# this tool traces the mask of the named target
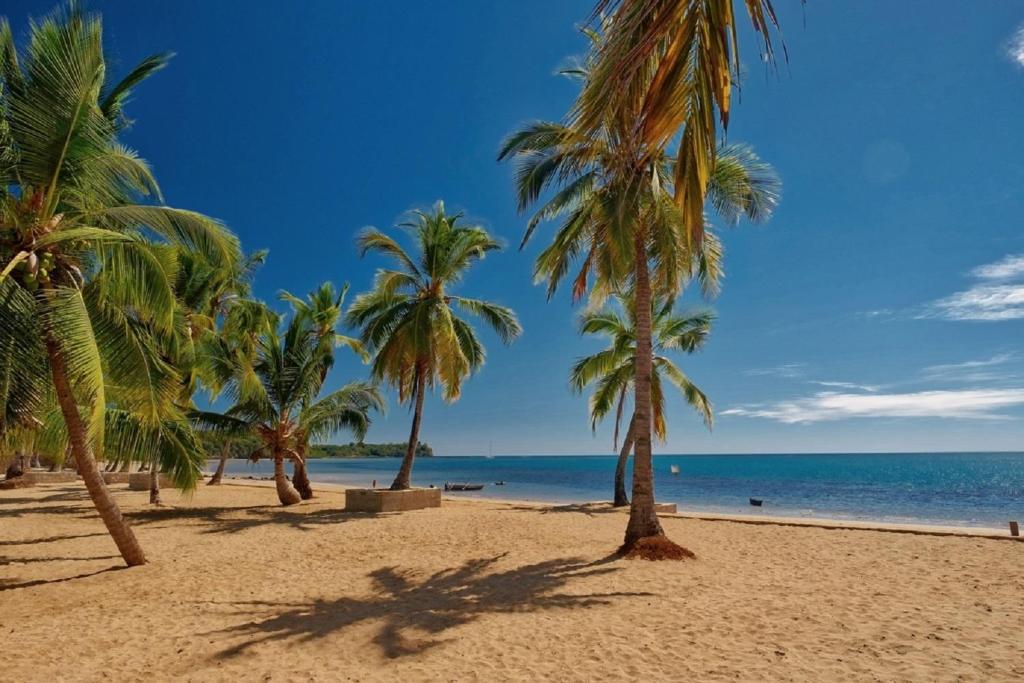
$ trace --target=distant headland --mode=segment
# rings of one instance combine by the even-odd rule
[[[405,455],[408,444],[404,442],[396,443],[378,443],[380,444],[351,442],[343,445],[333,444],[321,444],[311,446],[308,454],[308,458],[345,457],[401,457]],[[416,457],[433,457],[433,452],[430,446],[423,442],[417,442]]]

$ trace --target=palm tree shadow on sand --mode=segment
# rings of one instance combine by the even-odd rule
[[[504,555],[492,558],[471,560],[458,567],[441,570],[421,580],[412,572],[388,566],[369,573],[377,597],[366,599],[342,598],[301,603],[248,602],[232,603],[243,608],[242,614],[264,615],[267,608],[281,608],[280,613],[260,621],[252,621],[218,631],[217,635],[242,636],[246,640],[216,654],[216,658],[236,657],[263,643],[291,639],[301,642],[315,641],[367,621],[382,621],[373,641],[387,658],[398,658],[423,652],[448,642],[440,635],[489,614],[522,613],[553,609],[586,608],[610,604],[613,598],[650,596],[645,592],[621,592],[578,594],[553,592],[567,586],[570,581],[615,572],[616,568],[597,566],[605,562],[587,563],[577,558],[556,559],[498,572],[487,573]]]

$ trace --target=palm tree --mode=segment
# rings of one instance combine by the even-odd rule
[[[250,392],[260,382],[254,371],[261,336],[268,330],[276,328],[280,318],[262,302],[247,298],[233,298],[230,305],[222,312],[220,324],[197,340],[195,373],[208,391],[210,400],[215,402],[222,391],[228,390],[233,398],[237,400],[239,392]],[[220,485],[228,458],[232,453],[248,455],[257,454],[263,449],[260,440],[246,430],[239,434],[230,430],[216,431],[206,429],[200,433],[209,453],[214,448],[219,451],[219,465],[207,485]]]
[[[672,205],[677,211],[679,246],[694,254],[703,250],[705,199],[711,191],[718,155],[716,112],[723,129],[729,124],[732,81],[739,70],[738,46],[732,0],[598,0],[594,17],[609,13],[602,25],[604,31],[589,60],[585,85],[571,112],[572,129],[586,137],[607,134],[616,150],[616,164],[608,169],[607,186],[619,186],[615,203],[619,227],[613,234],[623,247],[632,245],[632,273],[640,314],[637,321],[636,411],[638,416],[633,497],[622,553],[655,558],[661,556],[685,557],[688,553],[665,538],[654,509],[653,474],[650,465],[650,440],[651,324],[646,306],[651,297],[651,265],[662,280],[678,264],[664,262],[650,247],[665,242],[666,232],[653,217],[642,188],[654,176],[668,145],[678,134],[679,144],[672,171]],[[774,58],[770,32],[778,26],[771,0],[744,0],[754,28],[763,39],[763,56],[770,63]],[[673,296],[678,291],[663,288],[662,293]]]
[[[369,358],[358,340],[337,333],[336,329],[343,314],[344,300],[349,287],[346,282],[336,294],[333,283],[325,282],[303,300],[286,291],[281,291],[280,298],[291,303],[296,320],[312,333],[321,363],[321,382],[323,382],[334,363],[334,348],[339,345],[346,346],[358,354],[365,361]],[[293,483],[303,499],[308,500],[314,496],[309,479],[305,461],[309,445],[309,433],[304,433],[305,438],[298,439],[296,450],[299,457],[293,463],[294,470]]]
[[[371,411],[383,411],[384,403],[376,387],[366,382],[353,382],[321,398],[323,360],[314,334],[296,317],[290,323],[282,335],[274,328],[267,329],[259,339],[255,362],[251,367],[242,367],[234,360],[226,361],[234,366],[227,384],[238,400],[224,415],[194,411],[195,420],[208,428],[231,434],[253,434],[261,440],[258,454],[266,454],[273,458],[275,483],[280,502],[287,507],[303,500],[285,474],[285,458],[299,463],[302,459],[299,451],[310,438],[322,438],[341,429],[349,429],[361,440],[369,428]]]
[[[575,262],[580,266],[573,284],[573,299],[579,299],[589,290],[596,304],[612,292],[630,287],[636,298],[635,418],[633,496],[622,553],[646,555],[645,545],[679,558],[690,554],[665,538],[655,512],[651,457],[652,297],[676,298],[690,279],[698,278],[706,293],[715,293],[720,277],[721,246],[714,234],[702,224],[701,240],[694,240],[685,216],[673,199],[676,165],[664,152],[640,151],[630,145],[626,118],[609,118],[604,127],[592,132],[578,126],[546,122],[533,123],[508,137],[498,158],[517,160],[516,183],[520,210],[536,205],[543,191],[553,188],[556,192],[534,212],[523,238],[524,246],[541,221],[563,218],[552,243],[538,255],[534,271],[538,280],[547,280],[549,298]],[[778,181],[773,170],[745,146],[731,145],[718,151],[708,184],[709,200],[725,222],[734,223],[744,216],[757,222],[770,216],[778,200]],[[592,67],[587,64],[581,72],[587,75]]]
[[[378,270],[374,289],[357,297],[347,315],[349,323],[361,329],[361,342],[373,354],[372,375],[375,380],[387,382],[398,390],[399,403],[413,402],[413,420],[405,457],[391,488],[397,490],[411,488],[411,474],[418,440],[426,390],[440,383],[445,401],[452,402],[460,397],[462,381],[482,366],[486,354],[472,326],[457,314],[457,310],[477,316],[493,329],[503,343],[510,344],[521,332],[520,324],[511,309],[490,302],[452,294],[450,290],[461,280],[470,266],[501,246],[482,226],[461,224],[463,213],[448,214],[440,200],[430,212],[414,211],[410,220],[399,226],[412,232],[419,252],[415,258],[392,238],[375,229],[366,229],[358,239],[361,253],[377,252],[395,259],[398,268]]]
[[[6,21],[0,22],[0,263],[0,366],[11,372],[17,406],[7,410],[24,419],[39,411],[51,386],[60,408],[76,462],[93,502],[128,566],[143,564],[146,556],[103,482],[93,453],[102,452],[108,385],[120,388],[119,403],[152,423],[162,399],[153,396],[178,382],[154,377],[150,346],[137,343],[144,335],[118,312],[136,310],[157,333],[168,334],[174,322],[174,294],[160,250],[154,248],[154,239],[187,247],[221,260],[238,254],[237,241],[217,222],[196,213],[136,201],[145,195],[160,198],[159,189],[146,163],[118,142],[117,135],[128,123],[122,107],[135,86],[166,63],[165,54],[147,58],[118,82],[108,82],[100,17],[84,13],[74,5],[31,24],[27,46],[18,52]],[[94,283],[97,265],[116,263],[117,267],[101,269],[107,276]],[[100,349],[120,362],[105,363]]]
[[[597,387],[590,399],[590,413],[593,430],[610,412],[615,411],[614,441],[617,448],[626,402],[634,381],[635,371],[636,312],[631,294],[617,296],[624,316],[613,310],[586,313],[581,322],[581,334],[602,334],[610,339],[606,349],[578,360],[571,369],[570,384],[579,393],[592,383]],[[664,383],[666,379],[680,391],[685,399],[702,417],[709,428],[713,422],[711,405],[706,396],[664,352],[672,350],[694,353],[706,342],[714,315],[708,310],[680,316],[674,312],[671,300],[655,301],[652,322],[655,355],[652,368],[652,432],[664,443],[666,432]],[[631,416],[616,466],[613,506],[629,505],[625,487],[625,467],[632,448],[635,418]]]

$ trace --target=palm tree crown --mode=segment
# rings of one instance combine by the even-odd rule
[[[462,213],[447,214],[443,202],[438,202],[432,212],[414,211],[411,221],[400,224],[414,235],[419,254],[415,259],[392,238],[374,229],[368,229],[358,238],[361,253],[375,252],[391,256],[398,268],[378,270],[374,290],[358,296],[348,313],[347,320],[361,329],[361,341],[373,355],[372,376],[396,387],[402,402],[414,394],[420,380],[428,387],[441,384],[445,400],[454,401],[460,396],[462,380],[483,365],[486,353],[472,326],[456,313],[457,309],[477,316],[490,326],[504,343],[510,343],[522,332],[513,310],[494,303],[453,294],[450,289],[462,279],[470,266],[501,245],[480,226],[462,224]]]
[[[577,393],[594,384],[595,390],[590,399],[590,415],[593,428],[614,410],[615,414],[615,442],[617,446],[625,406],[635,375],[636,317],[634,299],[630,294],[617,297],[623,313],[611,309],[588,313],[581,319],[581,333],[605,335],[610,341],[606,349],[580,359],[573,365],[570,375],[570,384]],[[694,354],[708,339],[714,314],[706,310],[683,314],[674,313],[672,300],[655,301],[652,319],[654,357],[652,377],[652,431],[663,442],[666,436],[664,380],[674,385],[710,428],[713,422],[712,406],[706,396],[665,353],[675,350]]]

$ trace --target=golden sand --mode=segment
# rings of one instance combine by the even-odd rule
[[[240,486],[202,487],[191,500],[166,491],[167,507],[152,509],[145,494],[114,488],[151,560],[148,566],[126,570],[79,485],[58,485],[0,492],[0,631],[7,654],[0,663],[0,681],[127,680],[578,680],[1023,680],[1024,669],[1024,544],[980,538],[931,536],[672,518],[663,521],[669,536],[696,552],[698,560],[674,563],[615,560],[608,555],[621,539],[624,515],[591,509],[445,500],[443,508],[373,516],[345,514],[340,494],[322,491],[316,500],[287,510],[278,506],[273,490]]]

